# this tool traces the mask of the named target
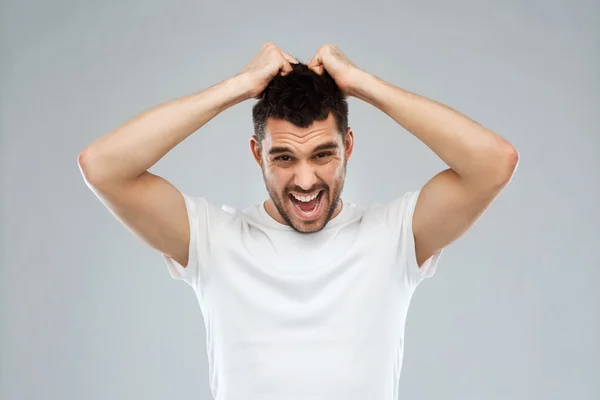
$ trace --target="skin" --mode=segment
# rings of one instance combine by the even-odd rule
[[[149,245],[187,267],[190,239],[189,223],[182,193],[166,180],[147,171],[173,148],[221,112],[239,103],[259,95],[275,75],[288,73],[296,60],[270,42],[264,44],[256,55],[240,73],[205,90],[155,106],[128,121],[122,126],[97,139],[79,154],[78,164],[86,183],[113,215],[133,233]],[[419,267],[435,253],[456,240],[468,230],[492,203],[511,179],[518,164],[518,152],[507,140],[449,107],[392,85],[356,67],[336,46],[329,44],[321,47],[307,65],[317,73],[328,72],[347,97],[353,96],[375,106],[420,140],[445,162],[449,168],[432,177],[423,187],[415,208],[412,224]],[[347,143],[343,152],[322,165],[314,156],[313,148],[323,141],[341,137],[330,120],[317,122],[307,129],[299,129],[283,121],[269,120],[263,151],[254,139],[251,143],[252,154],[261,167],[271,199],[264,203],[268,213],[281,223],[287,223],[299,232],[316,232],[339,213],[338,199],[343,186],[345,166],[351,154],[354,141],[351,131],[346,132]],[[327,188],[326,211],[314,221],[305,221],[295,216],[284,197],[291,191],[312,191],[318,188]],[[267,157],[269,149],[286,144],[293,159],[290,167]]]
[[[307,65],[318,74],[326,69],[347,96],[353,96],[375,106],[424,143],[450,167],[431,178],[422,188],[413,216],[413,229],[417,262],[420,267],[437,252],[455,241],[471,228],[489,207],[510,181],[518,165],[519,155],[516,149],[504,138],[447,106],[397,87],[356,67],[335,45],[328,44],[321,47]]]
[[[147,171],[171,150],[222,112],[244,101],[257,97],[277,73],[285,74],[292,70],[290,62],[298,62],[269,41],[263,45],[257,53],[239,73],[204,90],[154,106],[129,120],[121,126],[97,139],[81,151],[78,157],[78,165],[86,184],[111,213],[131,232],[149,246],[170,257],[184,267],[188,265],[190,233],[185,203],[181,192],[167,180]]]
[[[337,130],[335,119],[331,113],[325,121],[315,121],[309,128],[300,128],[284,120],[269,118],[266,123],[266,134],[261,144],[254,135],[250,143],[252,153],[257,163],[261,167],[266,187],[270,197],[265,204],[265,209],[276,221],[290,226],[299,233],[314,233],[324,228],[329,220],[336,217],[341,210],[340,195],[343,189],[346,172],[346,165],[352,154],[354,139],[352,131],[349,127],[345,135],[345,146],[341,135]],[[297,213],[289,197],[290,193],[307,196],[319,192],[320,189],[325,191],[320,201],[320,211],[318,215],[308,220]],[[273,148],[286,148],[284,152],[270,153]],[[335,147],[318,148],[328,144],[335,144]]]

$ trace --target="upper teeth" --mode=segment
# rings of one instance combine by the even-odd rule
[[[295,194],[292,193],[292,196],[297,200],[304,202],[308,202],[315,199],[319,194],[321,192],[317,192],[311,196],[299,196]]]

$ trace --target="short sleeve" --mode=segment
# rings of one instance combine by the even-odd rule
[[[414,212],[421,190],[417,190],[405,194],[401,197],[391,202],[386,205],[386,216],[394,234],[398,242],[398,250],[399,260],[405,271],[405,276],[409,284],[415,287],[426,278],[430,278],[434,275],[442,253],[443,249],[435,253],[419,267],[417,262],[413,226],[413,218]]]
[[[201,197],[192,197],[182,192],[187,212],[190,234],[188,263],[186,267],[181,266],[177,261],[163,253],[163,257],[166,262],[170,276],[174,279],[183,281],[190,285],[194,290],[199,291],[201,287],[202,279],[207,270],[212,251],[217,242],[217,230],[221,229],[225,222],[231,218],[231,213],[210,203],[205,199]]]

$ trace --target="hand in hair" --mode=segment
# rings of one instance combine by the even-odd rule
[[[322,74],[324,69],[328,72],[345,95],[352,95],[352,86],[360,69],[355,66],[334,44],[326,44],[320,48],[307,64],[310,69],[318,74]]]
[[[259,51],[240,73],[241,76],[247,77],[246,82],[250,85],[249,92],[252,97],[257,97],[266,87],[272,79],[280,73],[284,75],[292,71],[291,63],[299,63],[296,59],[280,49],[274,43],[268,42],[263,45]]]

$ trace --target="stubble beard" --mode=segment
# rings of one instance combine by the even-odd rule
[[[325,213],[325,218],[320,217],[317,221],[295,223],[294,219],[286,209],[285,204],[289,204],[289,192],[287,189],[283,194],[279,194],[269,185],[263,168],[263,179],[270,197],[283,220],[295,231],[302,234],[307,234],[319,232],[324,228],[331,219],[336,210],[339,203],[344,186],[346,171],[346,162],[344,162],[341,173],[335,183],[333,194],[330,198],[331,190],[330,186],[322,188],[324,192],[320,201],[327,200],[328,204]]]

